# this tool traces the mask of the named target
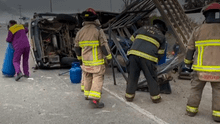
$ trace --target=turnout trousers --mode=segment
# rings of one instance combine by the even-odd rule
[[[101,98],[101,93],[104,80],[105,66],[106,65],[101,65],[100,69],[97,73],[93,73],[83,70],[83,76],[84,90],[84,94],[86,98],[96,100],[100,100]],[[94,69],[93,67],[88,67],[87,70],[89,70],[89,68]]]
[[[194,74],[193,78],[191,82],[191,88],[190,95],[188,99],[186,111],[193,113],[197,113],[198,112],[198,108],[202,97],[202,93],[205,85],[206,85],[206,81],[200,81],[197,75],[198,74]],[[220,118],[220,82],[211,82],[212,90],[212,111],[213,111],[212,115],[218,118]]]
[[[126,94],[133,95],[134,95],[136,90],[137,90],[138,81],[139,79],[141,69],[142,70],[147,81],[149,87],[149,91],[151,96],[155,96],[159,95],[160,92],[159,87],[157,80],[157,76],[156,63],[153,62],[149,60],[142,58],[138,56],[132,55],[130,55],[129,58],[130,64],[129,62],[128,69],[128,82],[126,90]]]

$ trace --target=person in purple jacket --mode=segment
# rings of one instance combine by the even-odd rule
[[[29,77],[29,65],[28,61],[29,59],[30,47],[28,39],[26,35],[28,32],[28,28],[24,27],[23,25],[17,24],[18,23],[14,20],[10,20],[9,23],[10,29],[9,27],[8,35],[6,41],[12,43],[14,50],[13,64],[15,69],[15,71],[17,75],[15,79],[17,81],[23,76],[27,78]],[[24,76],[22,73],[20,69],[20,65],[21,57],[23,54],[23,68]]]

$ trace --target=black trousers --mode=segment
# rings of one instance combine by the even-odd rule
[[[160,91],[159,89],[159,85],[157,81],[157,76],[156,63],[155,63],[151,61],[134,55],[130,55],[129,58],[130,64],[129,62],[128,69],[128,82],[126,90],[126,93],[131,94],[135,94],[136,88],[137,90],[138,80],[140,75],[140,71],[142,70],[147,81],[149,89],[150,95],[153,96],[159,95]]]

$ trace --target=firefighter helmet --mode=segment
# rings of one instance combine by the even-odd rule
[[[204,7],[202,10],[203,15],[204,15],[208,12],[210,11],[217,12],[215,11],[220,11],[220,4],[216,2],[214,2]]]
[[[168,30],[166,25],[165,22],[159,19],[155,19],[154,21],[153,19],[153,25],[158,28],[165,34]]]
[[[82,15],[81,15],[84,21],[93,21],[99,18],[98,17],[98,16],[94,9],[90,8],[89,8],[82,12]]]

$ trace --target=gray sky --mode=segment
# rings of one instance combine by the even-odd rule
[[[89,7],[91,7],[95,9],[96,10],[110,10],[110,1],[112,1],[112,7],[113,11],[118,11],[123,5],[123,4],[122,0],[52,0],[52,5],[54,13],[55,12],[59,12],[63,11],[68,12],[72,12],[76,11],[81,10],[81,11]],[[20,4],[22,8],[22,12],[26,13],[27,12],[49,12],[50,10],[50,0],[0,0],[0,11],[8,11],[8,12],[16,14],[18,11],[19,6]]]
[[[22,16],[32,17],[34,12],[40,13],[43,12],[50,12],[50,0],[0,0],[0,23],[4,23],[11,19],[13,19],[18,20],[20,12],[19,11],[19,5],[21,5],[21,10]],[[112,11],[117,12],[121,11],[124,4],[123,4],[122,0],[56,0],[52,0],[52,9],[54,13],[72,13],[80,11],[81,12],[87,8],[90,7],[94,8],[96,10],[101,10],[110,11],[110,1],[112,2]]]

